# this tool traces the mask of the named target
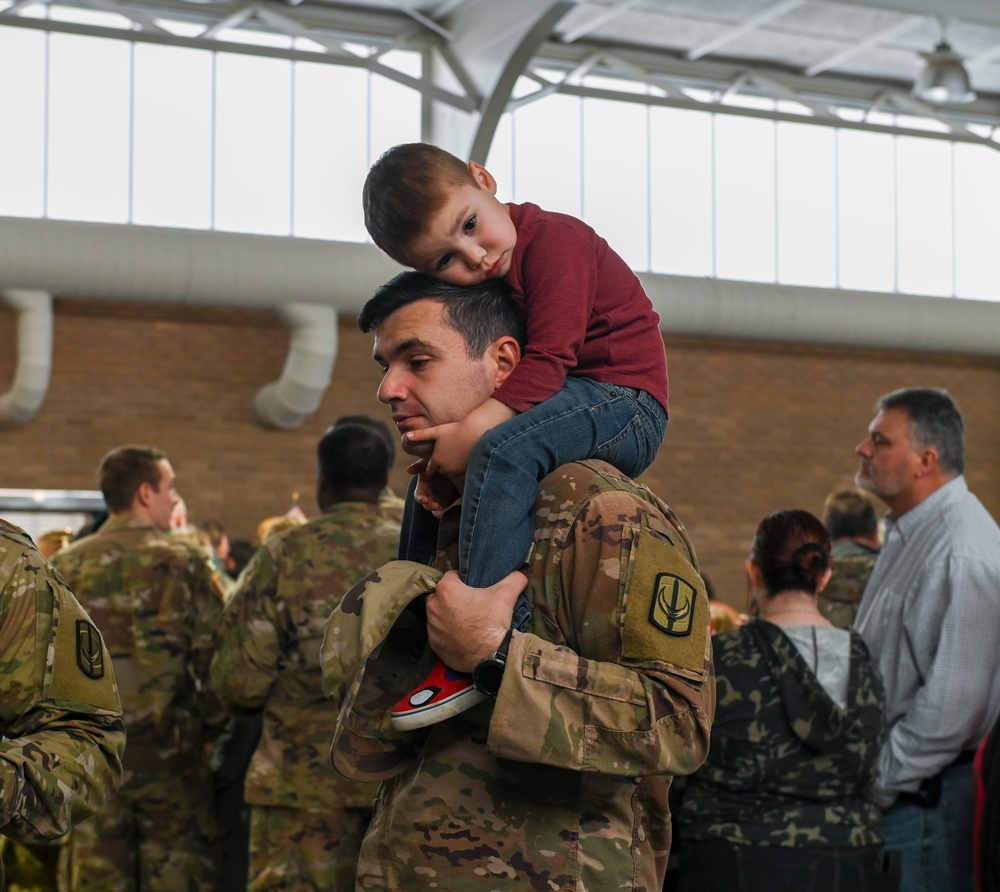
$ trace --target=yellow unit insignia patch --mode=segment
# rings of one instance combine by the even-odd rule
[[[656,577],[654,597],[650,612],[650,621],[669,635],[681,637],[691,635],[697,597],[697,590],[685,580],[673,574],[661,573]]]
[[[690,561],[687,550],[661,535],[637,526],[627,526],[623,531],[623,554],[622,593],[624,604],[622,635],[623,655],[627,660],[665,662],[701,678],[707,676],[706,656],[709,644],[709,604],[703,580]]]

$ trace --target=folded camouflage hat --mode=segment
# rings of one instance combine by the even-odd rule
[[[434,656],[427,642],[422,597],[434,589],[443,572],[409,561],[392,561],[369,574],[348,591],[328,621],[320,656],[326,696],[340,706],[331,751],[331,762],[342,775],[361,781],[381,781],[399,774],[418,753],[428,733],[427,729],[403,732],[393,729],[390,710],[400,697],[419,683],[431,668]]]

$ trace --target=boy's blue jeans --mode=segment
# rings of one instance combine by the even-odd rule
[[[631,388],[598,382],[588,378],[569,376],[560,392],[486,433],[472,453],[465,480],[459,540],[460,575],[465,584],[477,587],[492,585],[523,564],[535,537],[534,508],[539,481],[562,464],[589,458],[603,459],[631,477],[638,476],[652,463],[665,435],[667,420],[664,408],[648,393]],[[437,519],[413,501],[413,483],[408,493],[399,557],[430,564],[436,549]]]

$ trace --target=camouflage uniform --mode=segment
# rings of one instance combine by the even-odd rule
[[[821,613],[836,627],[847,628],[853,625],[867,581],[878,557],[878,551],[849,540],[839,540],[832,545],[832,563],[833,573],[824,591],[818,596],[817,605]]]
[[[70,852],[74,889],[98,892],[130,892],[135,888],[169,892],[213,889],[216,877],[207,746],[222,728],[226,714],[207,688],[213,630],[222,614],[224,589],[218,574],[202,552],[180,539],[149,526],[130,526],[128,517],[112,517],[98,532],[66,547],[53,560],[101,627],[116,668],[129,738],[125,761],[126,781],[110,806],[71,835]]]
[[[3,769],[0,790],[0,834],[26,842],[56,838],[101,807],[121,782],[125,732],[114,671],[99,633],[70,591],[21,530],[0,520],[0,664],[3,670],[3,690],[0,699],[0,765]],[[0,889],[4,884],[0,865]]]
[[[330,769],[329,752],[336,711],[324,695],[318,655],[326,622],[343,595],[365,572],[395,557],[400,527],[381,507],[361,502],[335,503],[324,516],[282,534],[258,550],[241,577],[221,623],[212,670],[213,683],[226,706],[235,711],[264,710],[262,738],[252,758],[246,780],[245,799],[251,804],[250,889],[353,890],[358,848],[371,814],[376,786],[346,780]]]
[[[382,491],[379,496],[378,504],[385,514],[392,519],[398,524],[402,523],[406,503],[404,498],[397,495],[391,488],[387,486]]]
[[[588,461],[563,466],[541,482],[536,509],[536,533],[526,593],[535,608],[529,632],[514,633],[500,695],[438,725],[412,732],[394,732],[387,716],[393,701],[423,678],[433,657],[427,645],[419,595],[431,589],[456,556],[460,505],[449,509],[440,525],[437,571],[411,562],[392,562],[356,585],[330,618],[323,647],[323,668],[329,694],[342,703],[332,755],[337,768],[356,777],[383,780],[373,821],[361,850],[359,889],[534,890],[661,890],[670,843],[669,775],[693,772],[705,758],[715,698],[710,659],[708,602],[690,542],[676,517],[662,501],[603,462]]]
[[[839,709],[828,696],[792,642],[772,623],[753,620],[745,626],[713,637],[718,702],[709,755],[703,767],[687,780],[676,821],[685,846],[693,842],[716,840],[760,846],[807,847],[858,847],[879,844],[879,813],[870,796],[879,749],[884,736],[883,690],[865,643],[855,631],[850,630],[850,672],[845,710]]]

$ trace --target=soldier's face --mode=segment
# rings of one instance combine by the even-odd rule
[[[169,531],[174,510],[179,501],[179,497],[176,487],[176,478],[170,462],[162,458],[158,463],[160,471],[160,478],[158,487],[151,492],[149,503],[149,515],[154,525],[164,531]]]
[[[890,409],[878,413],[868,427],[868,436],[855,448],[860,460],[860,466],[855,478],[857,485],[879,497],[891,506],[902,496],[906,496],[914,484],[921,463],[920,454],[913,447],[910,431],[910,421],[908,413],[901,409]]]
[[[463,336],[445,323],[442,303],[432,299],[422,299],[401,307],[381,322],[376,332],[373,357],[383,370],[383,377],[378,392],[378,399],[390,407],[393,421],[401,434],[460,420],[490,397],[496,387],[496,364],[489,351],[478,361],[468,356]],[[400,448],[412,455],[428,457],[433,450],[433,442],[414,444],[403,438]]]

